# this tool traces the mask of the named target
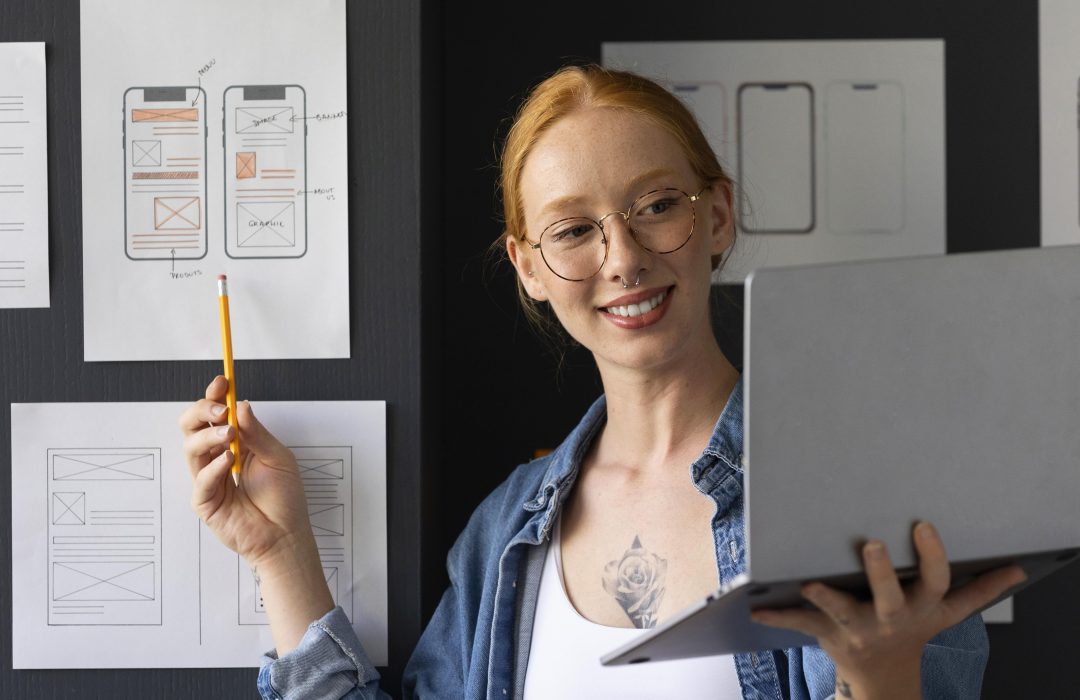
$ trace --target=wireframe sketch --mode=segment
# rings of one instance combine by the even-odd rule
[[[200,87],[134,87],[124,92],[125,252],[132,260],[178,260],[203,258],[207,253],[206,200],[206,132],[205,95]]]
[[[47,450],[48,520],[47,539],[48,625],[161,625],[162,507],[161,448],[65,448]]]
[[[744,83],[738,88],[738,172],[740,189],[748,196],[740,198],[740,222],[744,230],[751,233],[808,233],[815,228],[815,156],[814,95],[812,86],[807,83]],[[753,202],[752,210],[746,212],[745,199]]]
[[[307,251],[306,176],[306,94],[299,85],[230,86],[224,92],[224,121],[226,226],[225,251],[231,258],[293,258],[303,256]]]
[[[308,511],[327,583],[335,602],[352,616],[352,583],[354,572],[352,549],[352,530],[353,516],[351,447],[291,447],[297,460],[304,485]],[[260,590],[252,574],[238,557],[239,587],[239,625],[268,624]]]
[[[672,91],[685,102],[698,121],[715,153],[722,159],[726,159],[728,147],[727,126],[727,102],[723,84],[712,81],[677,81],[671,86]]]
[[[826,217],[830,230],[839,233],[872,232],[899,232],[904,226],[905,190],[905,139],[903,86],[897,82],[832,82],[826,88],[825,113]]]

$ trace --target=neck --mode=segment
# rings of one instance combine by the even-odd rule
[[[738,377],[738,372],[724,356],[711,333],[692,347],[677,361],[661,367],[642,370],[600,365],[600,372],[607,400],[607,421],[597,446],[596,457],[605,464],[625,466],[636,471],[664,470],[673,462],[689,464],[705,447]]]

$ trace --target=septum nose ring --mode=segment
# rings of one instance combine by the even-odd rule
[[[631,286],[635,287],[640,285],[640,272],[639,272],[635,281],[632,285],[628,285],[625,279],[621,279],[623,288],[626,289],[630,288]]]

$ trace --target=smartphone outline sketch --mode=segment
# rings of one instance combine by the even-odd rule
[[[129,87],[123,94],[123,133],[124,251],[127,258],[133,261],[164,260],[199,260],[205,258],[208,251],[207,203],[208,183],[206,94],[200,86]],[[177,254],[178,247],[143,249],[170,252],[162,256],[137,254],[135,236],[161,236],[166,239],[180,238],[183,243],[197,242],[198,255]],[[155,233],[134,230],[132,210],[135,201],[150,203],[146,227]],[[169,159],[180,161],[199,160],[196,170],[176,170],[183,178],[171,178],[167,167],[190,168],[190,165],[166,164]],[[175,140],[180,136],[195,136],[201,139],[201,148],[185,149]],[[146,135],[136,124],[168,124],[168,126],[152,126]],[[201,235],[186,233],[167,234],[159,231],[200,231]],[[154,117],[154,112],[175,112],[173,116],[162,114],[160,119]],[[135,183],[135,179],[162,180],[158,182]],[[174,147],[185,156],[169,156]],[[180,179],[197,179],[196,187],[189,182],[179,182]],[[145,167],[157,167],[160,171],[139,170]],[[135,199],[136,187],[145,196]],[[173,147],[165,152],[164,143]],[[137,93],[142,99],[131,101]],[[135,113],[141,113],[136,122]],[[189,117],[195,111],[195,120]]]
[[[307,147],[306,92],[299,84],[231,85],[223,91],[222,124],[225,254],[232,259],[295,259],[306,255],[308,247]],[[292,243],[288,241],[288,226],[278,228],[267,223],[257,228],[256,233],[241,240],[239,222],[244,215],[260,223],[260,213],[268,214],[271,221],[284,214],[291,223]],[[295,187],[250,187],[254,185],[282,185],[264,180],[293,180]],[[255,235],[270,239],[275,245],[263,245],[250,242]],[[258,110],[270,110],[260,119]],[[266,160],[272,165],[285,167],[265,168]],[[275,118],[286,112],[290,113],[280,121]],[[264,251],[275,249],[281,252],[273,254]],[[259,194],[260,190],[278,194]],[[249,120],[243,128],[244,119]]]
[[[676,80],[671,82],[671,91],[683,101],[697,121],[716,156],[722,163],[726,161],[727,149],[729,147],[727,114],[728,104],[728,95],[723,84],[717,81],[699,80]],[[695,106],[702,107],[699,100],[695,99],[695,95],[703,94],[707,91],[712,92],[713,102],[717,107],[718,114],[712,116],[700,114]]]
[[[829,230],[835,233],[898,233],[904,229],[906,217],[906,106],[903,85],[895,80],[844,80],[830,82],[825,88],[824,113],[824,154],[826,219]],[[880,225],[869,224],[868,206],[882,194],[895,194],[896,198],[880,207]],[[841,123],[841,119],[851,117],[852,105],[859,102],[863,117]],[[845,223],[841,208],[845,202],[853,202],[859,211],[847,214]],[[894,103],[870,104],[869,109],[878,111],[869,114],[864,106],[872,98],[883,98]],[[846,151],[841,151],[841,138],[848,143]],[[858,154],[854,156],[842,156],[844,152]],[[840,106],[844,99],[849,104]],[[870,165],[877,166],[871,173]]]
[[[748,234],[808,234],[815,230],[817,219],[817,190],[816,117],[815,94],[813,86],[806,82],[778,82],[755,82],[743,83],[738,87],[736,102],[738,184],[741,195],[738,199],[740,228]],[[748,133],[745,100],[750,91],[760,91],[766,94],[779,94],[796,90],[805,91],[807,105],[806,142],[807,160],[807,199],[808,207],[806,224],[789,227],[754,226],[752,212],[747,210],[747,197],[757,186],[747,178],[748,165],[745,156]],[[767,212],[769,198],[763,196],[756,206]]]

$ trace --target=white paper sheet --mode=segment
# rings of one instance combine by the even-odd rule
[[[237,555],[222,546],[190,510],[191,484],[176,423],[184,403],[12,404],[12,512],[13,668],[257,667],[261,653],[274,646],[254,577]],[[326,577],[336,601],[349,615],[368,654],[377,665],[388,662],[385,402],[252,402],[256,415],[296,454],[304,481],[308,507]]]
[[[214,359],[220,356],[213,279],[220,273],[230,277],[234,349],[239,359],[349,357],[345,1],[321,0],[300,3],[281,0],[194,0],[178,4],[82,0],[81,16],[85,357],[86,361]]]
[[[1039,0],[1040,141],[1041,241],[1043,246],[1080,243],[1080,141],[1077,134],[1080,123],[1080,46],[1076,39],[1080,31],[1080,5],[1074,0]]]
[[[612,42],[602,44],[604,64],[650,75],[682,97],[694,112],[718,156],[739,187],[736,204],[741,241],[717,281],[738,282],[757,267],[941,254],[946,252],[945,220],[944,41],[938,40],[826,41]]]
[[[0,43],[0,308],[48,307],[50,303],[49,291],[45,44],[41,42],[26,43]]]

